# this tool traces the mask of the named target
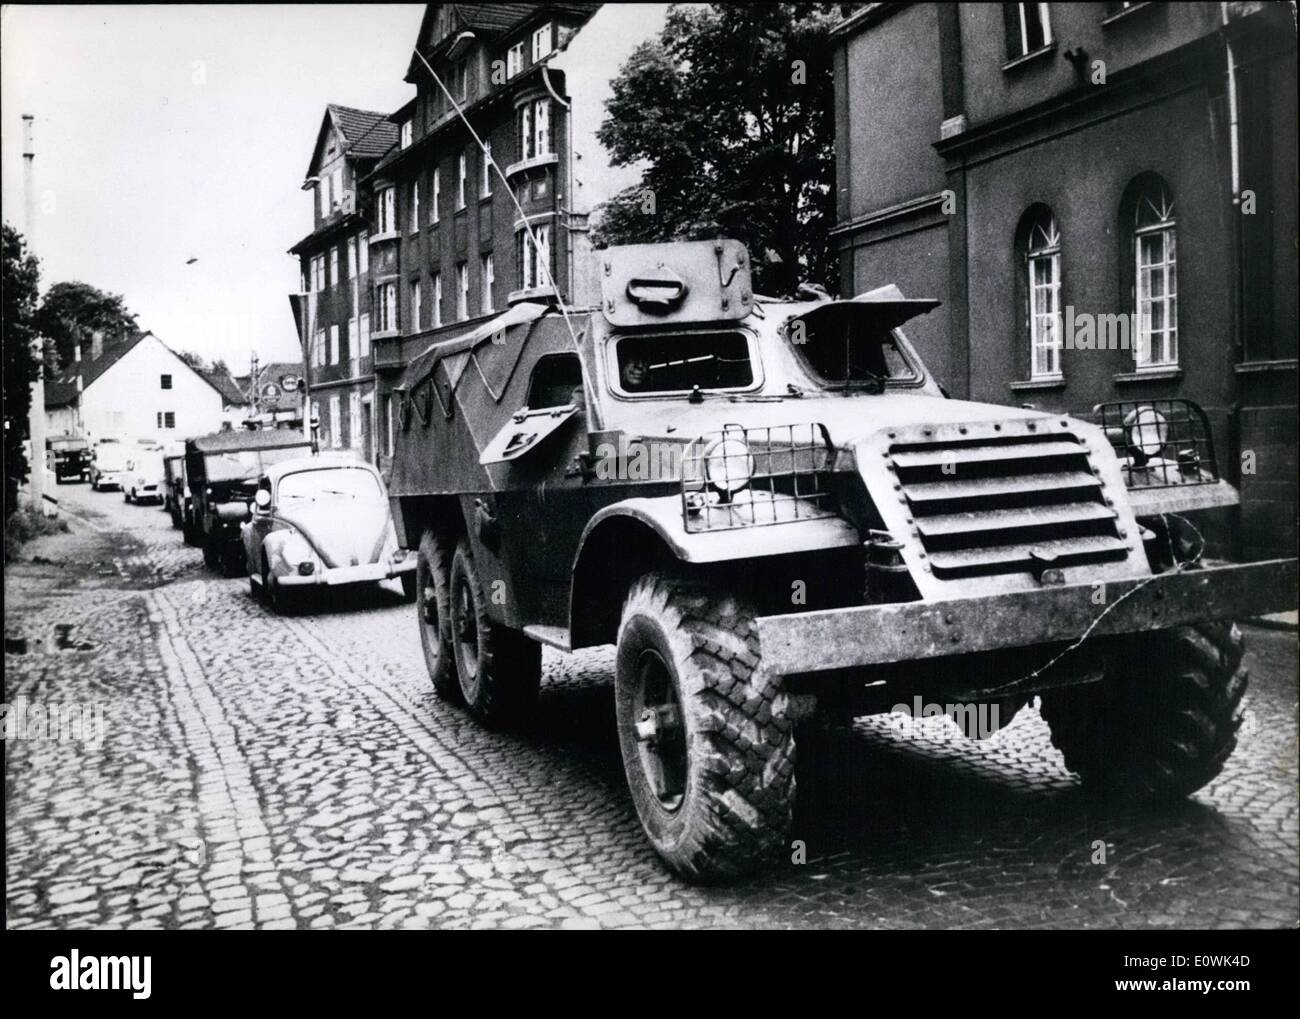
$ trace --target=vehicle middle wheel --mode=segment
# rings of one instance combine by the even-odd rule
[[[452,559],[450,578],[451,640],[461,694],[470,713],[485,725],[494,726],[521,719],[535,702],[539,691],[541,666],[541,646],[521,633],[510,630],[493,620],[488,611],[488,603],[467,540],[460,539]]]
[[[619,629],[615,679],[615,707],[619,742],[631,796],[647,836],[666,865],[686,879],[703,882],[730,879],[751,871],[785,842],[791,823],[795,789],[795,746],[788,700],[778,681],[768,679],[759,668],[761,655],[752,611],[735,599],[677,578],[652,573],[635,582],[626,598]]]

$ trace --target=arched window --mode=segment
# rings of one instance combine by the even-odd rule
[[[1131,263],[1134,267],[1133,300],[1133,342],[1136,367],[1140,369],[1173,366],[1178,363],[1178,334],[1176,252],[1176,222],[1172,193],[1162,178],[1150,173],[1134,181],[1127,194],[1122,213],[1131,241]]]
[[[1017,244],[1023,263],[1023,283],[1017,289],[1021,292],[1028,338],[1030,378],[1036,380],[1061,379],[1061,294],[1060,235],[1054,215],[1048,206],[1039,204],[1031,207],[1022,218],[1017,234]]]

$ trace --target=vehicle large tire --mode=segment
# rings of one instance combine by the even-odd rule
[[[631,796],[647,836],[666,865],[686,879],[703,882],[730,879],[750,871],[784,844],[791,825],[795,791],[795,744],[788,699],[778,681],[767,678],[759,667],[761,653],[752,611],[736,599],[663,574],[649,574],[633,584],[626,598],[619,627],[615,679],[615,699],[618,734]]]
[[[1186,797],[1216,778],[1235,747],[1240,705],[1249,679],[1242,662],[1245,641],[1235,623],[1210,622],[1147,634],[1126,643],[1107,663],[1103,680],[1083,686],[1058,689],[1042,694],[1042,714],[1067,764],[1087,785],[1107,795],[1140,802]]]
[[[201,538],[203,555],[205,567],[214,572],[218,570],[221,558],[219,545],[215,540],[204,534]]]
[[[223,577],[239,577],[244,575],[248,569],[246,555],[242,542],[236,541],[224,541],[220,547],[219,554],[220,570]]]
[[[435,690],[439,697],[457,704],[464,703],[457,677],[452,638],[450,603],[450,577],[454,545],[431,531],[426,531],[419,542],[415,575],[417,620],[426,667]]]
[[[523,634],[502,626],[490,617],[487,598],[466,539],[461,539],[452,558],[450,574],[450,607],[452,647],[461,696],[469,712],[484,725],[497,726],[521,720],[535,703],[539,692],[541,668],[541,646]]]

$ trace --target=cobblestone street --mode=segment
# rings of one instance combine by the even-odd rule
[[[410,607],[394,589],[359,593],[304,616],[280,619],[249,595],[247,580],[214,578],[161,511],[77,485],[57,489],[73,532],[35,540],[6,571],[5,703],[103,705],[103,741],[11,740],[6,748],[7,923],[13,928],[328,927],[1293,927],[1298,917],[1296,639],[1294,632],[1247,628],[1251,685],[1241,745],[1218,780],[1189,801],[1153,812],[1101,807],[1081,794],[1032,707],[986,744],[861,719],[842,751],[853,765],[842,787],[802,813],[793,836],[806,844],[806,863],[783,860],[745,885],[693,888],[667,875],[644,840],[625,789],[613,723],[610,649],[564,657],[547,649],[539,718],[526,734],[492,734],[432,695]]]

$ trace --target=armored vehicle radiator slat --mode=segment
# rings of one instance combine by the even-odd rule
[[[1120,560],[1130,554],[1102,480],[1094,470],[1087,447],[1073,435],[1059,435],[971,441],[898,444],[889,450],[890,462],[913,520],[914,538],[919,539],[935,576],[941,579],[1012,573]]]

